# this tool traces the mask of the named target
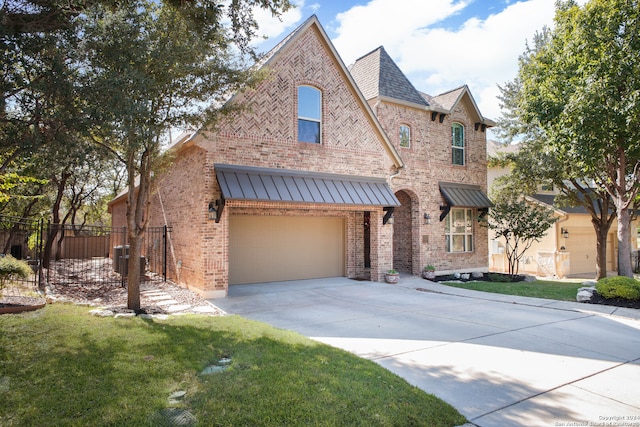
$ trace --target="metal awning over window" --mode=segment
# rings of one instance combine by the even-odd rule
[[[342,204],[378,206],[389,207],[400,206],[400,203],[387,183],[382,179],[281,169],[275,169],[219,164],[214,164],[216,176],[222,192],[223,199],[230,200],[249,200],[283,202]]]
[[[493,207],[493,204],[479,186],[467,184],[439,182],[440,191],[447,203],[446,206],[441,207],[442,212],[439,219],[442,221],[450,211],[451,207],[465,207],[478,208],[486,213],[489,207]]]

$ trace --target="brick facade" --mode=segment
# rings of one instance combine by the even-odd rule
[[[391,186],[404,206],[396,210],[394,263],[397,269],[417,275],[426,264],[434,265],[440,274],[462,270],[486,270],[488,265],[488,240],[486,228],[474,223],[474,250],[470,253],[448,253],[446,249],[444,221],[439,222],[440,206],[446,204],[437,186],[440,181],[478,185],[487,193],[486,133],[480,127],[476,130],[474,110],[466,93],[450,114],[446,115],[441,123],[439,119],[432,120],[430,112],[391,102],[378,102],[375,114],[406,164],[399,175],[393,179]],[[465,166],[452,165],[451,127],[454,122],[464,125],[465,145]],[[399,128],[402,123],[411,127],[411,144],[409,148],[400,147]],[[423,217],[426,212],[431,216],[431,225],[425,225]],[[403,242],[397,241],[400,235]],[[477,208],[473,213],[478,214]]]
[[[334,51],[324,31],[314,17],[305,23],[280,45],[264,66],[270,75],[256,88],[236,97],[235,101],[247,106],[218,124],[214,131],[202,131],[173,148],[171,165],[155,178],[151,199],[150,226],[169,225],[173,227],[169,249],[168,273],[170,278],[210,298],[226,296],[229,284],[229,218],[236,215],[341,217],[345,225],[345,275],[353,278],[369,275],[372,281],[383,281],[386,270],[395,268],[418,275],[426,263],[434,264],[440,270],[453,270],[461,266],[482,268],[487,266],[487,232],[477,227],[475,231],[475,252],[468,254],[446,254],[443,224],[438,219],[442,197],[438,190],[438,181],[480,184],[486,191],[486,173],[485,134],[474,130],[471,105],[465,100],[442,122],[432,121],[429,112],[388,102],[367,103],[348,72]],[[394,223],[383,225],[383,206],[227,200],[219,222],[209,219],[208,204],[222,197],[213,164],[222,164],[292,170],[386,179],[401,203],[394,215]],[[311,85],[322,92],[321,144],[297,142],[297,89],[299,85]],[[467,146],[465,167],[451,166],[451,124],[454,120],[465,125]],[[111,204],[114,225],[124,224],[124,199],[119,199]],[[399,124],[411,126],[411,148],[399,147]],[[432,225],[423,225],[422,216],[427,211],[432,217]],[[370,269],[365,266],[365,239],[369,247]],[[364,221],[368,215],[370,227],[365,231]]]

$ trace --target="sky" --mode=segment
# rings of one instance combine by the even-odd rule
[[[256,45],[259,50],[267,51],[313,14],[317,16],[346,66],[382,45],[417,89],[434,96],[464,85],[468,85],[482,115],[495,121],[500,117],[499,86],[514,79],[518,69],[518,57],[524,52],[527,41],[533,40],[534,34],[545,26],[553,27],[554,0],[305,0],[290,0],[298,6],[277,20],[261,10],[254,14],[260,26],[260,34],[269,39]]]

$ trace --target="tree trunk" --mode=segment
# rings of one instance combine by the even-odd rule
[[[633,269],[631,263],[630,223],[630,213],[628,208],[623,208],[618,210],[618,225],[617,236],[619,244],[618,249],[618,275],[622,276],[633,277]]]
[[[607,271],[607,238],[609,227],[602,224],[598,224],[593,222],[597,240],[596,245],[596,275],[595,279],[599,280],[606,277]]]
[[[128,309],[140,311],[140,260],[142,249],[142,244],[148,219],[148,198],[150,185],[151,163],[151,154],[148,148],[142,152],[139,164],[136,164],[136,153],[132,151],[128,157],[128,183],[127,210],[126,214],[128,230],[129,249],[128,272],[127,284],[128,288]],[[136,188],[136,171],[138,171],[138,185]]]

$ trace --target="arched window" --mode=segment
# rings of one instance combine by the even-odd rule
[[[459,123],[453,123],[452,128],[452,163],[455,165],[465,165],[465,152],[464,131],[464,127]]]
[[[321,143],[321,91],[311,86],[298,86],[298,141],[302,142]]]
[[[402,124],[404,125],[400,125],[399,133],[400,141],[400,147],[406,148],[410,148],[411,142],[411,128],[407,125]]]

